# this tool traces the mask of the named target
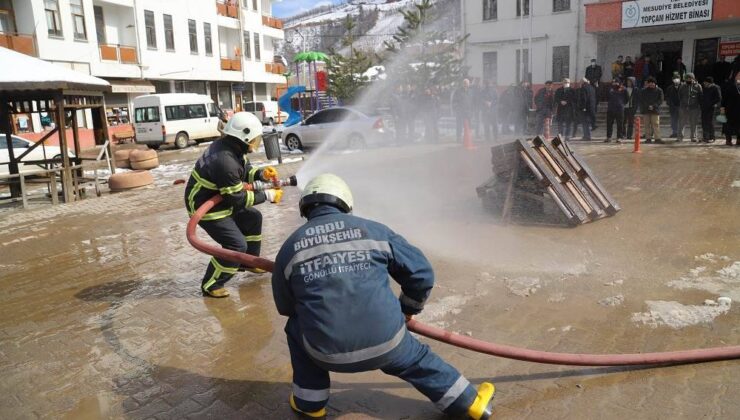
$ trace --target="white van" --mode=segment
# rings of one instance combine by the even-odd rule
[[[220,137],[219,126],[219,118],[222,114],[220,110],[209,96],[187,93],[149,94],[134,99],[134,117],[135,139],[136,143],[145,144],[150,148],[157,149],[163,143],[170,144],[174,143],[179,150],[188,146],[190,139],[199,142],[207,141]]]
[[[285,112],[279,110],[278,103],[273,101],[268,101],[252,102],[243,102],[243,110],[251,113],[258,117],[264,125],[273,125],[277,122],[283,123],[288,119],[289,115]]]

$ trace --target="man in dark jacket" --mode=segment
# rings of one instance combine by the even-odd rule
[[[467,414],[474,419],[490,418],[494,386],[483,382],[477,392],[467,379],[408,332],[404,323],[422,311],[434,284],[433,269],[423,253],[385,225],[352,215],[353,201],[350,189],[342,179],[333,174],[322,174],[309,181],[299,202],[300,214],[309,220],[291,235],[281,248],[276,259],[272,280],[273,296],[278,312],[289,319],[285,327],[293,372],[292,392],[289,401],[293,410],[311,417],[324,417],[330,394],[330,371],[349,373],[379,370],[407,381],[436,404],[438,409],[452,416]],[[389,284],[389,276],[401,286],[401,295],[396,297]]]
[[[437,93],[430,88],[426,88],[423,95],[419,96],[420,102],[418,105],[421,105],[424,109],[423,117],[424,125],[424,136],[426,142],[433,143],[439,143],[439,137],[438,122],[440,115],[440,101]]]
[[[584,78],[577,92],[578,103],[577,116],[583,127],[583,132],[584,132],[582,140],[589,141],[591,140],[591,130],[596,110],[596,90],[594,86],[589,83],[588,79]]]
[[[671,129],[672,131],[670,137],[674,138],[678,137],[678,133],[680,112],[680,103],[679,90],[681,86],[681,79],[675,76],[672,80],[672,84],[667,87],[665,94],[666,98],[666,102],[668,106],[671,120]]]
[[[270,189],[261,192],[245,190],[244,182],[270,181],[278,177],[277,171],[272,167],[260,169],[251,166],[245,155],[253,151],[259,146],[262,136],[262,124],[256,116],[247,112],[240,112],[233,115],[223,129],[224,137],[214,142],[197,161],[187,184],[184,199],[190,217],[207,200],[218,193],[223,197],[223,201],[212,209],[201,219],[199,226],[205,230],[207,234],[224,248],[257,256],[260,254],[261,242],[262,214],[252,206],[268,201],[278,203],[282,196],[282,190]],[[201,288],[204,296],[223,298],[230,295],[224,286],[239,269],[239,264],[212,257],[202,280]],[[250,272],[265,273],[255,268],[245,267]]]
[[[633,61],[631,56],[626,56],[625,61],[623,65],[623,74],[625,78],[634,77],[635,73],[635,65]]]
[[[474,110],[474,94],[470,87],[470,82],[468,79],[464,79],[461,86],[453,92],[452,101],[451,99],[454,114],[456,119],[456,139],[459,143],[463,141],[463,132],[466,123],[468,125],[468,129],[472,129],[471,116]]]
[[[624,123],[624,127],[623,131],[627,139],[631,139],[633,136],[634,122],[635,116],[637,113],[639,105],[639,94],[640,90],[636,86],[636,82],[634,77],[628,77],[626,80],[625,91],[627,95],[627,101],[625,105]]]
[[[623,128],[624,110],[628,99],[626,90],[621,85],[618,79],[614,79],[611,88],[608,93],[607,98],[607,137],[605,142],[610,142],[612,137],[613,129],[613,124],[616,123],[617,131],[617,137],[616,142],[620,144],[624,137]]]
[[[522,81],[519,86],[517,93],[518,98],[517,101],[517,108],[515,111],[515,122],[516,132],[519,134],[527,134],[528,128],[528,123],[529,109],[532,108],[533,102],[533,92],[528,81]]]
[[[736,146],[740,146],[740,73],[738,73],[733,80],[725,84],[725,86],[722,97],[722,107],[720,111],[728,121],[723,124],[723,132],[725,133],[726,145],[731,146],[733,134],[736,138]]]
[[[554,97],[553,82],[549,80],[545,82],[545,86],[538,91],[534,99],[536,110],[536,121],[535,134],[540,135],[544,135],[544,131],[546,119],[550,119],[550,124],[552,123],[552,119],[554,112]]]
[[[694,69],[694,73],[697,79],[703,81],[709,76],[713,76],[712,66],[709,62],[708,57],[702,57],[699,61],[699,63],[695,65]],[[722,84],[722,81],[715,79],[716,83]]]
[[[703,92],[700,101],[702,132],[702,138],[704,142],[711,143],[715,141],[714,125],[715,111],[721,102],[721,90],[714,82],[713,77],[709,76],[704,79]]]
[[[564,137],[566,140],[570,138],[577,104],[577,98],[575,90],[571,86],[569,78],[564,78],[562,87],[556,90],[554,99],[556,106],[556,112],[558,123],[558,134]]]
[[[689,125],[690,131],[690,140],[697,143],[697,129],[699,125],[701,115],[700,104],[702,93],[702,88],[700,84],[696,82],[693,73],[687,73],[685,78],[686,80],[679,89],[680,111],[678,138],[679,142],[683,140],[683,133],[685,125]]]
[[[648,77],[645,81],[646,87],[640,91],[640,104],[641,112],[645,117],[645,143],[651,143],[654,138],[657,143],[662,143],[660,132],[660,106],[662,105],[664,98],[662,89],[656,85],[656,81],[654,77]]]
[[[603,74],[602,67],[596,63],[596,59],[592,59],[590,65],[586,69],[585,73],[585,77],[593,86],[598,87]]]

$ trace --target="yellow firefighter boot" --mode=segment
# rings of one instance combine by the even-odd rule
[[[487,420],[492,417],[493,399],[495,388],[492,383],[484,382],[478,388],[478,394],[475,400],[468,410],[468,414],[472,419],[479,420]]]
[[[216,289],[209,289],[211,290],[202,289],[203,291],[203,295],[215,298],[225,298],[231,295],[229,293],[225,288],[218,288]]]
[[[289,401],[290,401],[290,405],[293,410],[297,413],[307,416],[311,418],[324,418],[326,415],[326,408],[321,408],[320,410],[312,412],[303,411],[298,408],[295,403],[293,394],[291,393]]]

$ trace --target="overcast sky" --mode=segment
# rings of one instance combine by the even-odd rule
[[[343,0],[281,0],[273,1],[273,16],[280,18],[288,17],[298,13],[303,12],[320,5],[324,5],[332,3],[339,3]]]

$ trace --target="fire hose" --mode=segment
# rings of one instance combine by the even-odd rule
[[[648,365],[681,364],[740,359],[740,346],[733,346],[665,352],[625,354],[580,354],[547,352],[493,343],[462,335],[424,324],[411,318],[407,323],[408,330],[431,339],[476,352],[510,359],[547,364],[579,366],[625,366]],[[223,199],[220,195],[215,195],[198,208],[187,224],[186,235],[190,244],[197,250],[215,257],[248,266],[260,268],[270,272],[274,270],[274,262],[267,259],[210,245],[200,240],[196,234],[196,227],[203,216]],[[257,189],[261,187],[295,185],[295,177],[285,180],[276,180],[277,184],[256,185]],[[246,184],[248,189],[254,189],[254,185]]]

